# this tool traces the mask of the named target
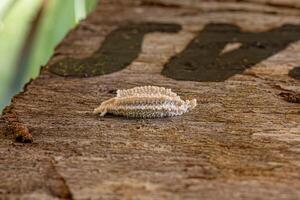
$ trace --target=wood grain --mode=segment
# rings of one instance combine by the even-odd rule
[[[291,70],[300,66],[300,42],[296,41],[289,44],[286,48],[232,76],[223,81],[215,82],[176,80],[160,74],[171,58],[181,53],[207,24],[218,23],[232,24],[247,32],[264,32],[289,24],[300,26],[299,9],[274,6],[266,4],[251,2],[186,1],[192,6],[181,5],[183,1],[133,1],[109,0],[101,2],[97,9],[68,34],[56,49],[53,56],[37,78],[28,84],[22,93],[13,98],[10,110],[18,117],[18,122],[27,127],[33,137],[33,143],[29,144],[14,142],[12,135],[5,131],[9,121],[4,116],[0,123],[0,162],[0,199],[209,199],[300,199],[300,103],[290,102],[280,93],[299,95],[300,90],[299,80],[289,75]],[[144,35],[140,52],[137,57],[125,68],[116,72],[85,78],[60,76],[49,71],[50,66],[65,58],[86,59],[100,48],[109,33],[128,22],[133,23],[160,23],[177,24],[181,26],[181,30],[173,33],[165,32],[151,32]],[[113,97],[115,89],[124,89],[143,85],[154,85],[171,88],[184,99],[196,98],[199,104],[193,111],[178,117],[158,119],[129,119],[118,117],[109,117],[101,118],[92,114],[93,109],[103,101]]]

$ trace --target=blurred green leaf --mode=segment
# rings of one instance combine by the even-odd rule
[[[48,2],[47,8],[44,14],[37,36],[36,40],[33,47],[32,52],[30,59],[28,68],[28,72],[25,79],[26,82],[29,78],[37,76],[41,65],[44,65],[48,60],[52,54],[56,45],[65,35],[75,24],[75,14],[74,7],[75,3],[74,0],[52,0]]]
[[[5,18],[11,9],[12,7],[13,9],[15,2],[16,4],[17,0],[1,0],[0,3],[0,20],[6,19]]]
[[[3,21],[0,21],[1,28],[0,31],[0,57],[1,55],[0,62],[0,109],[9,102],[9,100],[13,94],[10,93],[10,82],[16,69],[15,66],[20,50],[23,44],[27,34],[31,19],[35,14],[41,2],[40,0],[21,0],[23,1],[18,1],[13,4],[13,8],[6,5],[11,5],[12,1],[6,1],[6,4],[2,4],[5,8],[2,9],[2,17],[5,11],[5,17]]]
[[[89,13],[94,9],[99,1],[100,0],[87,0],[85,1],[86,5],[85,8],[86,6],[86,12]]]
[[[98,0],[0,0],[0,52],[1,57],[0,62],[0,111],[9,100],[16,92],[20,90],[22,85],[30,79],[38,75],[41,65],[45,65],[53,53],[55,47],[63,38],[69,30],[75,26],[76,22],[82,19],[91,11],[95,8]],[[45,6],[41,11],[41,5]],[[35,28],[37,24],[37,32]],[[14,84],[10,83],[14,80]],[[42,15],[37,14],[42,12]],[[35,18],[39,19],[37,22]],[[1,19],[4,19],[3,23]]]
[[[76,22],[77,22],[85,18],[86,16],[86,2],[88,1],[84,0],[75,0],[75,18]]]

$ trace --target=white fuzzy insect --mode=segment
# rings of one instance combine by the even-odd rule
[[[174,116],[181,115],[193,109],[197,104],[196,99],[184,101],[175,93],[170,90],[163,87],[149,86],[144,86],[142,87],[135,87],[131,89],[123,90],[117,90],[117,96],[101,103],[101,105],[95,109],[94,108],[94,113],[103,116],[108,113],[115,115],[136,118],[157,118]]]

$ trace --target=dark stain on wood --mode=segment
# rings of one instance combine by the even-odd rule
[[[278,95],[282,97],[283,97],[284,100],[291,103],[300,103],[300,95],[299,93],[291,92],[282,92]]]
[[[176,24],[154,23],[141,23],[137,24],[128,24],[117,29],[109,34],[99,49],[93,55],[89,57],[84,59],[66,58],[55,63],[49,67],[49,71],[55,74],[63,76],[76,77],[88,77],[112,73],[123,69],[130,64],[133,60],[137,58],[141,50],[142,42],[145,34],[152,32],[167,32],[171,33],[178,32],[181,28],[181,26]]]
[[[295,79],[300,80],[300,67],[296,67],[294,68],[289,72],[289,76]]]
[[[173,79],[180,80],[206,82],[222,82],[237,74],[243,73],[244,70],[253,66],[271,56],[286,48],[291,43],[300,39],[300,26],[287,24],[266,32],[244,32],[237,26],[229,24],[212,24],[205,25],[205,27],[190,43],[185,50],[173,57],[165,66],[162,74]],[[222,51],[229,43],[240,43],[240,47],[228,52],[222,53]]]
[[[174,8],[180,8],[180,5],[175,3],[169,2],[155,1],[149,0],[145,0],[141,2],[141,5],[144,6],[150,6],[159,7]]]

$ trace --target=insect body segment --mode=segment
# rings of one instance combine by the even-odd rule
[[[166,89],[162,87],[150,86],[146,86],[142,87],[136,87],[131,89],[125,90],[117,90],[117,96],[101,103],[101,105],[94,110],[94,113],[103,116],[107,113],[115,115],[136,118],[155,118],[168,117],[180,115],[193,109],[197,104],[196,99],[183,101],[176,93],[171,91],[171,89]]]

